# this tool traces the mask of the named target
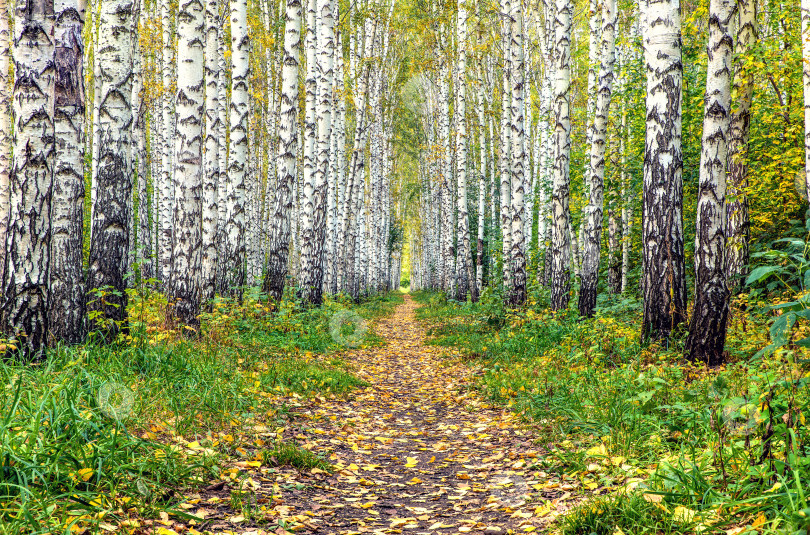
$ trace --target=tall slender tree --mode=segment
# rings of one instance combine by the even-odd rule
[[[281,298],[285,282],[289,257],[289,244],[291,236],[291,213],[295,183],[298,146],[297,142],[299,54],[301,39],[301,0],[286,0],[284,45],[283,50],[278,153],[279,160],[277,182],[274,201],[268,255],[268,263],[265,280],[265,287],[270,296],[276,300]]]
[[[551,306],[553,310],[565,309],[569,302],[571,257],[569,200],[570,184],[570,149],[571,127],[569,110],[571,34],[571,23],[573,6],[570,0],[557,0],[556,6],[555,31],[554,131],[553,136],[553,162],[554,168],[551,209],[551,234],[549,275],[551,290]]]
[[[101,315],[106,323],[102,326],[110,332],[115,332],[115,322],[123,322],[126,317],[126,277],[129,269],[130,227],[132,223],[132,197],[131,124],[133,115],[131,105],[133,53],[131,23],[133,24],[131,0],[111,0],[102,4],[98,51],[99,69],[102,79],[100,86],[101,96],[100,104],[98,162],[96,182],[97,189],[92,218],[88,279],[88,289],[101,291],[105,295],[90,300],[88,308]]]
[[[10,180],[12,137],[12,106],[9,81],[11,52],[11,30],[9,26],[11,19],[9,11],[9,0],[0,0],[0,208],[0,236],[0,278],[0,287],[4,280],[6,251],[5,246],[9,220],[8,208],[10,198]]]
[[[14,341],[18,352],[25,360],[43,356],[48,334],[49,278],[51,223],[50,202],[52,197],[54,132],[53,109],[54,84],[53,55],[53,4],[46,0],[19,0],[14,9],[14,82],[13,109],[15,120],[12,163],[10,176],[9,221],[5,245],[6,270],[2,296],[2,324],[4,335]]]
[[[510,54],[512,59],[511,72],[511,105],[510,109],[511,147],[511,194],[510,198],[511,210],[511,233],[510,242],[511,284],[508,290],[508,298],[511,305],[515,306],[522,305],[526,299],[526,264],[524,226],[523,220],[525,216],[524,200],[527,166],[526,137],[526,123],[524,103],[524,17],[522,1],[512,2],[512,8],[509,13],[511,29],[510,34]]]
[[[582,316],[591,317],[595,311],[600,260],[604,194],[605,160],[607,140],[608,117],[612,94],[612,84],[614,76],[615,50],[615,32],[617,13],[615,0],[603,0],[600,64],[597,85],[597,94],[593,120],[590,126],[590,159],[588,173],[589,190],[590,194],[583,223],[585,239],[583,246],[583,258],[581,272],[581,282],[579,298],[579,311]]]
[[[455,111],[457,119],[456,130],[457,208],[458,212],[457,233],[456,270],[456,298],[462,301],[466,299],[467,295],[470,291],[472,274],[469,228],[469,217],[467,205],[467,177],[466,173],[467,163],[466,78],[467,18],[467,12],[463,0],[458,5],[456,28],[457,48],[458,52],[455,89],[456,98]]]
[[[725,251],[725,237],[724,232],[727,152],[730,118],[733,39],[730,29],[736,9],[735,0],[711,0],[709,7],[709,40],[707,48],[708,59],[700,173],[700,185],[697,204],[695,255],[695,303],[686,345],[690,360],[701,360],[712,366],[722,364],[729,304],[729,291],[726,283],[724,257]]]
[[[735,44],[733,101],[731,113],[728,148],[728,190],[726,200],[726,277],[731,291],[735,293],[743,287],[749,261],[749,239],[750,231],[748,193],[748,151],[754,84],[754,75],[750,55],[757,40],[757,4],[755,0],[740,0],[737,5],[737,38]]]
[[[200,281],[202,302],[213,299],[216,291],[216,282],[219,247],[218,241],[219,227],[218,193],[219,183],[222,179],[219,158],[219,144],[225,142],[219,138],[220,125],[219,120],[219,63],[218,52],[220,27],[218,13],[218,0],[206,0],[204,19],[205,28],[204,39],[205,128],[203,171],[202,254]]]
[[[247,10],[247,0],[230,0],[231,32],[231,66],[230,135],[225,205],[226,214],[224,223],[225,233],[225,254],[223,258],[227,291],[241,295],[240,289],[246,282],[245,264],[246,260],[246,169],[248,160],[249,94],[249,80],[250,66],[249,61],[250,39],[248,33]]]
[[[646,90],[646,142],[644,162],[642,243],[643,265],[642,283],[643,301],[642,339],[668,339],[672,330],[678,327],[686,318],[686,284],[685,279],[682,206],[683,202],[682,170],[683,166],[681,143],[682,127],[682,78],[680,0],[663,0],[647,5],[643,34],[647,73]]]
[[[85,104],[82,33],[84,20],[84,5],[74,0],[57,0],[53,6],[56,14],[54,28],[54,110],[55,158],[53,170],[53,195],[51,203],[52,226],[49,322],[53,339],[72,344],[82,341],[84,327],[85,295],[83,264],[84,185],[84,153],[83,131]]]
[[[190,326],[198,325],[201,293],[200,282],[202,263],[202,241],[203,173],[202,158],[203,130],[202,126],[205,106],[203,65],[205,20],[203,0],[180,0],[177,22],[178,46],[177,57],[178,81],[176,113],[177,130],[174,142],[174,209],[172,263],[169,292],[175,300],[175,312],[180,320]]]

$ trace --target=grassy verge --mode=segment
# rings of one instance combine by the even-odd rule
[[[572,311],[551,315],[544,291],[535,289],[526,310],[504,311],[497,295],[487,294],[479,305],[453,303],[436,294],[424,293],[414,295],[423,305],[417,314],[428,324],[435,344],[463,348],[471,365],[480,368],[478,387],[487,398],[508,405],[536,424],[537,438],[548,450],[541,469],[554,472],[573,485],[587,501],[556,523],[555,529],[563,534],[726,533],[733,535],[764,532],[806,534],[810,525],[810,436],[805,419],[810,410],[808,359],[803,349],[790,345],[766,358],[750,358],[768,343],[768,317],[763,303],[735,302],[728,338],[729,364],[714,370],[684,362],[679,340],[670,348],[639,345],[640,302],[619,296],[601,300],[597,317],[581,321]]]
[[[343,300],[329,301],[316,310],[287,299],[273,312],[255,297],[246,297],[241,304],[223,300],[202,316],[201,331],[190,337],[169,319],[165,297],[146,293],[131,296],[129,334],[110,344],[90,342],[78,347],[53,349],[41,365],[21,365],[0,360],[0,533],[57,533],[107,530],[137,523],[136,519],[167,514],[182,518],[189,516],[177,507],[185,492],[226,476],[220,466],[245,454],[244,444],[255,444],[257,432],[284,425],[283,395],[339,395],[361,384],[337,352],[345,348],[330,335],[330,318],[346,308],[369,321],[386,314],[402,299],[397,295],[376,297],[354,306]],[[265,456],[275,462],[319,466],[323,461],[314,454],[277,442]],[[381,340],[369,330],[357,343],[366,345],[380,344]]]

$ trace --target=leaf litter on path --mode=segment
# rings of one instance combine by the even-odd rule
[[[369,384],[340,398],[285,398],[292,423],[279,434],[303,448],[323,455],[334,468],[333,473],[317,468],[299,470],[289,467],[254,467],[247,463],[223,469],[232,470],[228,488],[213,488],[200,494],[195,506],[206,515],[205,523],[195,528],[214,533],[239,533],[259,535],[266,533],[333,533],[337,534],[382,533],[528,533],[540,529],[569,507],[567,486],[533,466],[542,454],[532,446],[531,433],[510,410],[490,405],[468,392],[475,378],[461,362],[449,363],[441,349],[424,344],[424,330],[414,317],[415,304],[408,296],[393,315],[378,322],[376,330],[388,343],[383,347],[347,351],[342,357],[353,365],[358,376]],[[235,510],[234,491],[243,511]],[[252,504],[244,513],[245,498]]]

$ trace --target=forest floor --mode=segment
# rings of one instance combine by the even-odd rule
[[[447,358],[447,350],[425,344],[425,328],[415,318],[416,303],[408,296],[405,303],[375,325],[375,332],[387,342],[383,347],[353,350],[341,355],[367,385],[338,398],[292,396],[284,401],[289,410],[283,433],[284,443],[298,444],[302,450],[321,452],[323,462],[298,462],[299,468],[284,466],[290,459],[278,459],[278,468],[252,467],[250,462],[237,462],[230,470],[239,471],[243,492],[234,499],[233,485],[215,484],[190,500],[189,513],[207,520],[199,529],[240,533],[285,532],[310,533],[498,533],[533,532],[554,518],[572,502],[572,486],[534,467],[542,452],[532,443],[531,434],[512,411],[486,403],[473,390],[474,372],[457,358]]]

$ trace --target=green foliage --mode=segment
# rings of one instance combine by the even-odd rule
[[[93,337],[83,346],[54,348],[41,365],[28,366],[12,362],[0,362],[0,533],[40,533],[69,531],[72,525],[97,528],[106,516],[126,517],[128,509],[143,517],[156,516],[160,510],[183,516],[172,508],[184,498],[177,491],[199,486],[220,475],[219,466],[233,451],[249,428],[275,419],[284,408],[273,404],[275,396],[289,391],[301,395],[342,394],[363,383],[351,374],[349,364],[327,355],[343,348],[328,335],[328,319],[335,311],[349,307],[368,320],[389,313],[402,297],[379,295],[357,306],[340,297],[315,310],[293,300],[282,301],[275,310],[249,296],[241,303],[219,299],[202,317],[201,337],[188,337],[188,331],[174,322],[165,297],[144,289],[130,294],[128,333],[107,344]],[[269,454],[280,464],[327,469],[320,456],[279,442]],[[380,339],[369,333],[363,343],[376,345]]]
[[[584,319],[548,312],[542,291],[536,291],[525,311],[500,311],[492,298],[482,297],[482,303],[458,305],[437,294],[417,293],[416,298],[425,305],[419,312],[433,334],[433,343],[461,348],[480,372],[478,387],[487,398],[511,407],[537,424],[538,438],[549,451],[542,468],[557,473],[585,489],[603,488],[609,496],[588,501],[559,525],[563,533],[616,533],[616,527],[627,533],[689,533],[699,524],[704,531],[727,529],[730,522],[751,523],[792,533],[809,527],[802,513],[809,505],[805,488],[810,477],[810,431],[804,418],[810,409],[810,369],[800,346],[776,351],[769,359],[747,357],[768,343],[769,316],[760,313],[755,296],[745,301],[749,313],[735,306],[728,336],[729,364],[713,371],[684,362],[678,350],[639,345],[638,329],[640,310],[637,300],[623,297],[601,298],[595,319]]]

